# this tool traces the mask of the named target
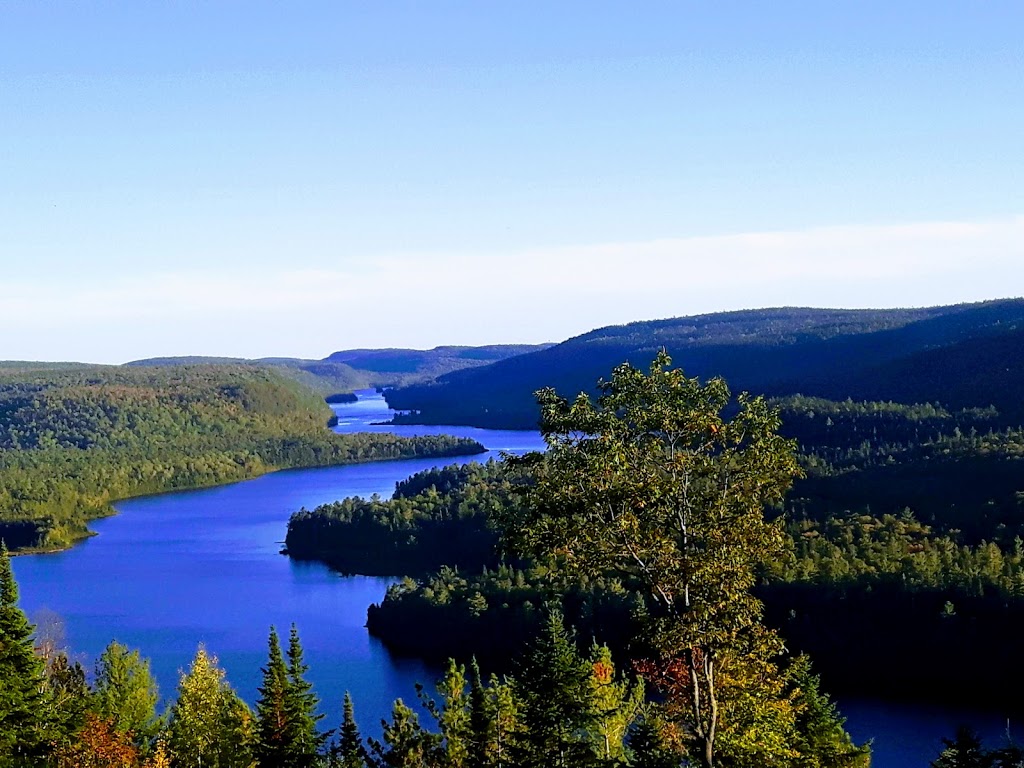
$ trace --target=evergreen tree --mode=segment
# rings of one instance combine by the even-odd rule
[[[594,718],[590,730],[590,740],[600,756],[607,761],[623,761],[625,757],[625,738],[630,727],[636,719],[643,703],[643,684],[630,685],[626,680],[618,679],[609,647],[594,645],[590,659],[592,670],[590,681]]]
[[[268,643],[269,649],[267,666],[263,670],[263,683],[259,690],[260,697],[257,702],[257,737],[254,751],[259,764],[283,768],[307,768],[318,762],[320,749],[329,734],[318,733],[317,722],[323,717],[317,713],[318,699],[304,676],[308,670],[303,660],[303,654],[297,631],[293,624],[291,629],[286,664],[275,628],[271,628]]]
[[[977,734],[971,729],[967,727],[960,727],[954,739],[943,739],[945,749],[937,759],[931,764],[933,768],[988,768],[989,764],[988,757]]]
[[[43,661],[35,654],[32,638],[33,629],[25,614],[18,606],[18,588],[14,578],[6,545],[0,540],[0,766],[16,765],[35,754],[43,736],[41,714],[44,702]]]
[[[492,675],[490,682],[490,690],[492,694],[494,725],[494,748],[492,762],[487,764],[502,767],[512,765],[511,759],[516,738],[520,728],[520,715],[521,705],[516,696],[513,681],[499,680]]]
[[[351,695],[346,691],[343,707],[343,716],[338,743],[334,746],[332,765],[335,768],[366,768],[366,751],[354,715],[354,709]]]
[[[800,768],[851,768],[870,765],[870,745],[856,746],[844,728],[845,719],[841,717],[827,694],[821,691],[819,677],[811,672],[810,658],[802,654],[794,660],[788,673],[792,685],[795,689],[793,698],[796,713],[797,751],[801,754],[794,764]]]
[[[595,725],[596,719],[591,682],[591,667],[580,655],[570,634],[565,627],[560,613],[552,611],[543,632],[533,645],[514,682],[514,691],[521,707],[521,729],[517,735],[512,752],[515,765],[524,768],[581,768],[596,764],[596,756],[587,738],[587,730]]]
[[[475,657],[471,660],[470,669],[468,765],[472,768],[485,768],[491,764],[490,759],[492,752],[491,746],[494,740],[495,719],[492,707],[488,699],[488,693],[482,681],[479,666]]]
[[[473,736],[471,729],[471,715],[466,694],[465,668],[450,659],[446,673],[436,686],[441,698],[441,706],[421,694],[425,707],[438,723],[442,745],[437,756],[439,764],[448,768],[467,768],[470,764],[470,753]]]
[[[275,628],[271,627],[268,642],[268,663],[263,669],[262,685],[258,688],[259,696],[256,706],[257,722],[257,736],[254,753],[260,766],[285,766],[290,755],[288,750],[290,739],[288,709],[287,703],[288,671],[281,651],[279,639]]]
[[[429,765],[428,761],[435,751],[439,741],[438,737],[425,731],[420,725],[417,715],[399,699],[394,702],[391,722],[382,721],[382,741],[371,739],[370,744],[376,768],[425,768]]]
[[[285,699],[287,716],[289,721],[291,766],[301,767],[313,765],[321,749],[329,734],[320,734],[317,723],[325,716],[318,713],[319,699],[312,689],[312,684],[305,679],[308,668],[303,659],[303,651],[296,626],[293,624],[290,629]]]
[[[114,729],[121,733],[130,734],[137,745],[145,746],[156,733],[160,725],[156,710],[159,694],[156,681],[152,675],[148,659],[142,658],[138,650],[133,650],[113,640],[106,648],[97,661],[92,709],[100,719],[109,721]]]
[[[644,716],[638,720],[630,732],[628,740],[630,750],[632,754],[630,764],[634,768],[678,768],[681,762],[681,756],[678,750],[672,748],[665,736],[666,726],[650,716]]]

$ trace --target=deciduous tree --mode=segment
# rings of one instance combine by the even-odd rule
[[[689,737],[692,756],[705,766],[714,766],[722,727],[731,728],[736,720],[723,721],[723,684],[730,680],[756,688],[759,679],[736,680],[752,662],[760,672],[771,671],[771,659],[782,651],[781,642],[761,625],[762,606],[751,593],[760,567],[779,555],[785,542],[780,526],[765,519],[765,509],[779,502],[798,471],[793,443],[778,435],[779,415],[761,398],[741,394],[734,403],[725,382],[717,378],[703,384],[670,367],[671,359],[662,351],[646,373],[627,364],[617,367],[595,401],[583,393],[571,403],[550,389],[540,391],[541,430],[549,450],[516,462],[530,469],[533,483],[528,502],[521,511],[514,507],[504,524],[511,542],[524,552],[558,557],[561,566],[592,574],[618,572],[642,584],[658,602],[649,634],[655,653],[654,665],[671,670],[684,733]],[[745,713],[756,721],[766,712]]]
[[[178,687],[178,696],[171,709],[169,721],[168,746],[177,764],[203,766],[211,768],[244,768],[251,764],[251,712],[226,681],[224,670],[217,665],[217,658],[210,656],[201,645],[188,671],[182,673]]]
[[[138,650],[134,650],[113,640],[106,648],[97,661],[92,709],[101,720],[109,721],[115,730],[132,735],[137,745],[145,745],[160,727],[155,708],[159,698],[157,683],[151,672],[149,660],[142,658]]]

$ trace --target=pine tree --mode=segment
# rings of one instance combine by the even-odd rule
[[[32,636],[33,629],[25,614],[18,606],[18,588],[14,578],[6,545],[0,540],[0,766],[17,765],[35,753],[42,736],[41,714],[43,710],[44,696],[43,662],[34,652]]]
[[[492,695],[494,724],[494,746],[492,762],[487,764],[503,767],[512,765],[511,758],[515,741],[520,730],[520,712],[521,706],[516,696],[513,682],[499,679],[492,675],[489,688]]]
[[[821,691],[819,677],[812,673],[809,656],[802,655],[794,659],[787,673],[791,684],[795,689],[793,699],[796,711],[797,751],[801,754],[794,764],[800,768],[855,768],[870,765],[870,746],[855,746],[850,736],[844,729],[845,719],[841,717],[827,694]]]
[[[317,725],[322,716],[316,712],[318,699],[304,676],[308,670],[303,660],[303,654],[297,631],[293,624],[290,635],[286,665],[276,630],[272,626],[268,642],[269,649],[267,666],[263,670],[263,684],[259,689],[260,697],[257,703],[257,735],[255,753],[259,764],[283,768],[307,768],[317,762],[320,749],[327,736],[318,732]]]
[[[437,746],[438,738],[421,728],[417,715],[399,699],[394,702],[391,722],[383,721],[382,741],[369,740],[378,768],[423,768],[428,765],[427,760]]]
[[[625,739],[628,731],[641,709],[644,697],[642,682],[631,686],[628,682],[617,678],[609,647],[594,645],[590,659],[592,670],[590,682],[594,717],[590,730],[590,738],[593,746],[606,761],[622,761],[625,757]]]
[[[493,710],[488,699],[488,693],[483,684],[478,663],[475,657],[471,660],[470,671],[469,718],[469,738],[468,765],[472,768],[485,768],[489,766],[495,721]]]
[[[678,768],[681,762],[681,756],[678,750],[674,750],[668,742],[663,732],[663,726],[658,721],[651,717],[642,717],[636,723],[629,733],[629,746],[632,753],[632,758],[629,764],[634,768]]]
[[[450,659],[446,673],[436,686],[441,698],[441,706],[423,696],[425,707],[438,723],[442,745],[437,754],[438,763],[448,768],[466,768],[471,765],[469,756],[473,737],[471,732],[469,703],[465,694],[466,682],[464,667]]]
[[[268,662],[264,668],[262,685],[258,688],[259,698],[256,705],[257,717],[257,738],[254,750],[258,765],[275,766],[285,766],[288,753],[289,737],[289,721],[287,709],[287,670],[281,650],[278,636],[274,627],[271,627],[268,642]]]
[[[366,751],[354,715],[354,709],[351,695],[346,691],[343,707],[343,717],[340,732],[339,740],[333,751],[333,760],[332,765],[336,768],[366,768]]]
[[[988,754],[983,748],[979,736],[971,729],[963,725],[958,730],[954,740],[943,739],[945,749],[937,759],[931,763],[932,768],[985,768],[989,765]]]
[[[296,626],[292,624],[289,638],[286,695],[286,710],[289,722],[291,762],[287,765],[302,768],[313,765],[328,735],[318,732],[318,722],[325,716],[317,712],[319,699],[312,689],[312,684],[305,679],[308,668],[303,659],[303,651]]]
[[[551,611],[546,627],[534,644],[515,680],[514,691],[521,704],[521,728],[513,747],[514,764],[523,768],[579,768],[594,765],[596,756],[586,737],[587,731],[597,722],[591,685],[591,667],[580,655],[570,634],[565,628],[560,612]]]

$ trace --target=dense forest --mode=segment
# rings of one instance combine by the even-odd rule
[[[127,497],[236,481],[284,467],[313,466],[416,456],[452,456],[479,453],[483,448],[472,441],[443,437],[403,439],[387,435],[337,435],[325,428],[332,412],[315,393],[273,371],[250,366],[190,366],[182,367],[77,367],[53,370],[13,367],[0,371],[0,535],[12,549],[64,547],[87,534],[87,520],[111,513],[110,502]]]
[[[549,388],[538,393],[546,453],[422,471],[397,484],[393,498],[349,499],[292,515],[286,543],[291,556],[323,560],[342,571],[405,576],[368,615],[368,627],[395,651],[448,661],[448,673],[415,710],[398,701],[378,740],[361,737],[347,697],[336,730],[325,729],[294,626],[285,644],[273,629],[255,709],[238,699],[212,655],[202,646],[162,715],[148,665],[137,653],[112,642],[91,676],[44,636],[34,636],[21,610],[5,549],[0,555],[0,765],[239,766],[453,767],[780,766],[803,768],[868,765],[869,750],[852,742],[823,687],[1014,705],[1024,677],[1013,639],[1024,626],[1024,538],[1018,482],[1024,435],[998,408],[790,397],[733,397],[723,380],[688,379],[662,352],[647,373],[623,364],[599,388],[600,396],[566,400]],[[37,512],[7,521],[57,538],[122,495],[217,482],[272,468],[416,454],[456,455],[481,449],[471,441],[335,435],[324,428],[329,412],[322,399],[284,376],[252,366],[166,366],[122,368],[11,369],[0,380],[0,477],[12,511]],[[1014,748],[986,750],[966,731],[952,739],[934,765],[1020,765]]]
[[[938,402],[951,409],[994,406],[1015,425],[1024,422],[1024,299],[922,309],[848,310],[793,308],[750,310],[634,323],[598,329],[548,348],[481,367],[451,373],[434,380],[387,391],[388,402],[394,409],[413,412],[402,419],[410,422],[467,424],[490,427],[536,428],[538,415],[532,393],[547,385],[566,393],[594,390],[595,382],[624,360],[645,368],[662,348],[692,377],[724,376],[734,388],[778,397],[803,393],[837,400],[891,400],[905,404]]]
[[[762,622],[762,603],[751,593],[756,573],[783,550],[780,529],[762,513],[779,502],[799,468],[791,442],[777,434],[778,416],[763,399],[741,398],[731,418],[724,413],[731,397],[722,382],[701,385],[667,368],[666,357],[647,376],[627,366],[619,368],[597,406],[584,398],[571,406],[551,391],[542,396],[548,450],[501,465],[423,473],[400,485],[393,512],[402,513],[402,500],[458,492],[464,502],[480,496],[514,495],[522,502],[497,505],[436,505],[451,518],[494,520],[511,552],[521,559],[550,564],[550,574],[568,584],[620,581],[651,603],[638,637],[644,652],[630,657],[631,673],[618,674],[609,647],[573,636],[554,600],[541,607],[543,618],[513,675],[484,682],[472,664],[470,676],[453,661],[438,687],[439,700],[423,699],[437,732],[421,729],[413,710],[398,701],[379,741],[360,739],[349,702],[344,705],[340,738],[332,746],[318,725],[317,698],[309,686],[297,631],[293,626],[285,653],[273,628],[255,713],[240,703],[202,647],[162,723],[150,703],[157,698],[144,664],[128,650],[113,644],[99,661],[92,691],[82,671],[55,652],[52,678],[31,641],[31,631],[16,605],[17,594],[5,549],[0,554],[0,627],[3,695],[0,699],[0,760],[74,766],[105,761],[123,765],[207,765],[308,766],[560,766],[564,768],[689,765],[750,767],[765,765],[800,767],[867,765],[869,750],[852,742],[804,656],[789,656],[776,632]],[[680,471],[693,481],[675,482]]]
[[[768,511],[784,525],[785,553],[762,570],[756,592],[765,604],[768,623],[780,629],[791,649],[808,651],[832,688],[840,691],[1016,705],[1015,689],[1024,684],[1024,666],[1016,662],[1016,634],[1024,628],[1024,502],[1021,481],[1024,464],[1024,431],[1010,427],[994,407],[952,410],[933,404],[841,401],[795,396],[771,401],[781,416],[780,433],[797,441],[802,472],[780,505]],[[407,576],[369,611],[368,626],[395,651],[435,659],[476,657],[500,669],[543,622],[543,607],[555,599],[571,624],[622,654],[636,654],[634,639],[651,603],[627,579],[569,576],[553,562],[510,558],[495,521],[511,506],[523,503],[515,488],[523,479],[503,464],[450,466],[413,476],[399,485],[392,500],[351,499],[294,514],[289,524],[289,550],[297,556],[318,558],[344,571]],[[967,665],[949,665],[945,660],[980,654],[993,661],[990,675]],[[430,634],[411,630],[427,624],[439,628]],[[938,667],[948,667],[940,682],[933,673]]]

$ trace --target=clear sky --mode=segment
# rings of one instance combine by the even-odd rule
[[[1014,2],[523,2],[340,2],[60,2],[0,2],[0,359],[68,359],[107,362],[170,354],[321,357],[341,348],[560,340],[606,324],[719,310],[781,305],[876,306],[941,304],[1024,294],[1024,3]]]

